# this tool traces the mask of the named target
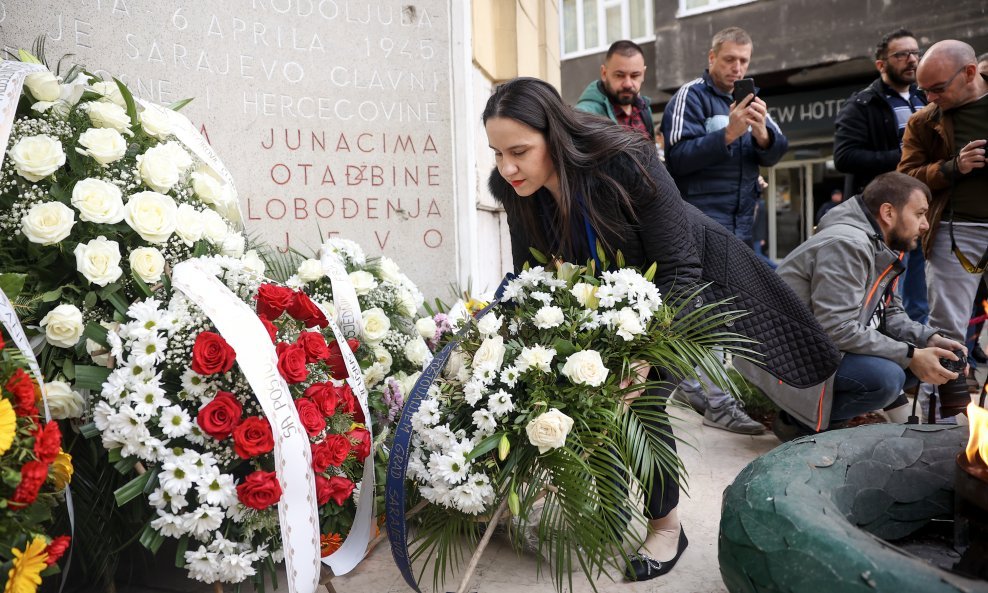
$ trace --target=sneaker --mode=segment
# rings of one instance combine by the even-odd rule
[[[733,399],[718,407],[709,406],[704,413],[703,425],[709,426],[740,434],[757,435],[765,432],[765,427],[760,423],[753,420],[747,415],[738,401]]]
[[[706,395],[702,390],[695,390],[686,388],[681,384],[671,393],[671,399],[675,401],[690,407],[699,414],[703,415],[706,411],[708,407],[708,403]]]
[[[795,421],[785,412],[780,410],[773,421],[771,428],[774,435],[783,443],[787,442],[799,437],[813,434],[813,432]]]

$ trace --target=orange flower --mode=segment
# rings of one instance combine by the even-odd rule
[[[321,550],[321,556],[325,557],[330,555],[337,551],[342,545],[342,539],[340,535],[336,533],[324,534],[320,536]]]

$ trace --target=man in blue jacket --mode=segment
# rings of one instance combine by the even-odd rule
[[[752,225],[759,168],[775,165],[788,149],[788,141],[769,115],[765,101],[751,94],[735,104],[732,98],[733,82],[746,76],[752,52],[752,40],[746,31],[731,26],[714,35],[708,57],[708,68],[701,77],[687,83],[676,93],[665,109],[661,127],[665,139],[666,163],[684,198],[747,243],[752,244]]]
[[[752,52],[752,39],[745,30],[730,26],[714,35],[708,57],[708,68],[701,77],[687,83],[677,91],[664,112],[661,127],[665,140],[666,164],[683,197],[749,245],[753,244],[753,219],[758,190],[759,168],[772,166],[779,161],[788,148],[787,139],[769,115],[764,101],[750,94],[735,103],[732,97],[734,82],[746,76]],[[675,393],[704,415],[704,424],[743,434],[759,434],[764,428],[748,416],[731,395],[720,390],[701,374],[702,382],[686,379]]]

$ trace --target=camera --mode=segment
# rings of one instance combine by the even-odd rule
[[[950,417],[966,411],[967,405],[972,401],[968,391],[967,380],[963,372],[967,364],[967,357],[961,349],[953,352],[959,359],[955,361],[945,358],[939,358],[940,364],[947,370],[958,373],[958,377],[941,385],[936,388],[940,399],[941,417]]]

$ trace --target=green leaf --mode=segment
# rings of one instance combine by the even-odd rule
[[[113,79],[117,86],[125,102],[127,111],[130,118],[132,127],[139,127],[139,122],[138,115],[135,101],[128,87],[118,79],[115,76]]]
[[[126,457],[121,459],[114,464],[114,468],[121,474],[125,474],[134,468],[138,461],[136,457],[130,456],[132,457]],[[144,472],[146,473],[141,475],[148,475],[148,472]]]
[[[40,60],[29,52],[23,49],[19,49],[17,53],[18,55],[18,59],[22,62],[42,65],[43,64]]]
[[[203,240],[201,240],[195,243],[193,253],[193,258],[200,257],[207,255],[209,251],[209,246],[207,242]]]
[[[93,291],[89,291],[84,298],[83,304],[86,309],[91,309],[95,307],[98,299],[98,295]]]
[[[148,523],[141,535],[139,541],[144,547],[153,553],[156,553],[164,541],[165,537],[151,527],[150,523]]]
[[[470,461],[495,449],[499,444],[503,433],[496,433],[485,438],[466,456],[466,460]]]
[[[553,347],[556,351],[558,357],[562,358],[570,355],[577,351],[577,346],[570,341],[562,338],[559,338],[554,342]]]
[[[56,301],[61,298],[62,294],[63,287],[60,287],[53,290],[43,293],[41,297],[42,302],[52,302]]]
[[[545,254],[533,247],[530,247],[529,250],[537,262],[541,264],[545,264],[548,263],[549,259]]]
[[[27,274],[11,273],[0,274],[0,288],[12,302],[20,293],[23,289],[27,276]]]
[[[189,98],[184,99],[171,103],[167,108],[177,112],[194,100],[194,96]]]
[[[186,565],[185,558],[185,554],[187,550],[189,541],[189,535],[184,535],[179,541],[176,548],[175,567],[182,568]]]
[[[70,381],[75,381],[75,365],[74,361],[70,358],[66,358],[62,367],[62,371],[66,378]]]
[[[96,428],[95,423],[91,422],[86,424],[78,428],[83,437],[89,439],[101,436],[100,435],[100,431]]]
[[[107,379],[112,371],[108,368],[90,365],[77,365],[75,368],[75,386],[80,389],[89,389],[95,391],[101,391],[103,384]]]
[[[144,488],[153,475],[153,472],[146,472],[138,476],[123,486],[114,491],[114,496],[118,506],[122,506],[144,493]],[[127,460],[133,460],[136,464],[136,458],[130,457]]]
[[[108,347],[108,330],[98,323],[92,322],[86,325],[83,331],[83,336],[104,347]]]
[[[133,280],[135,285],[140,293],[146,298],[151,298],[153,294],[148,286],[136,273],[132,268],[131,272],[131,276]]]
[[[126,315],[129,305],[125,298],[118,292],[113,292],[108,294],[104,297],[106,301],[110,303],[114,308],[118,312],[122,315]]]

